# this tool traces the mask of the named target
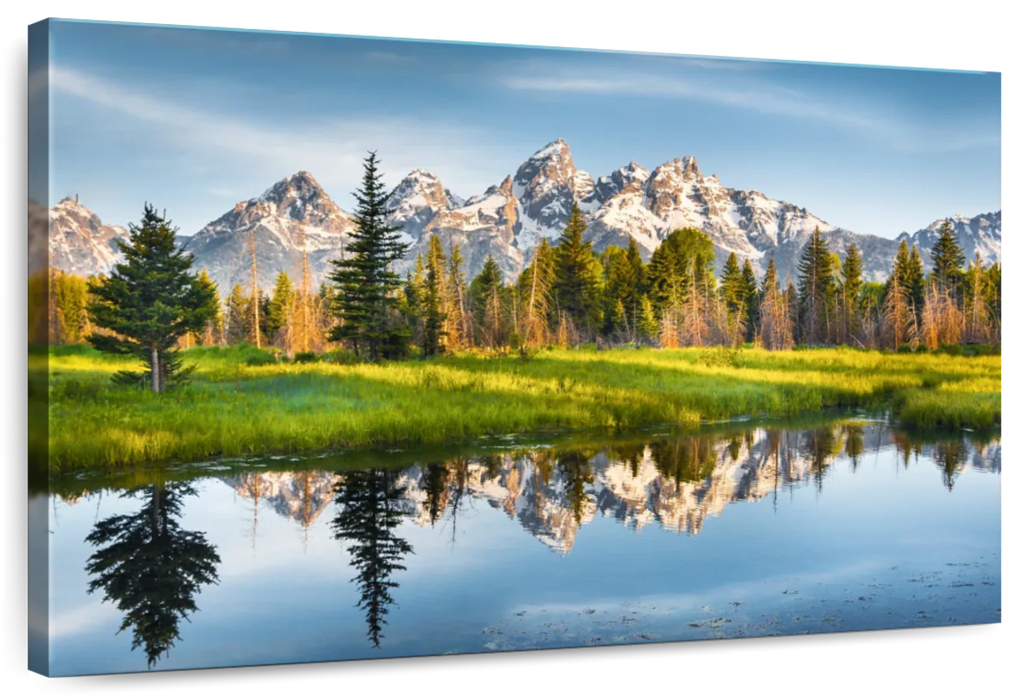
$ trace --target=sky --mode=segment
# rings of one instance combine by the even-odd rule
[[[164,209],[183,235],[191,235],[241,201],[255,197],[280,179],[306,169],[344,209],[350,209],[366,151],[378,151],[388,188],[416,167],[435,172],[450,191],[467,198],[501,182],[539,148],[560,137],[569,144],[575,164],[595,179],[633,161],[649,169],[679,157],[694,155],[704,175],[716,174],[727,187],[756,190],[803,207],[837,227],[891,238],[957,212],[968,216],[1000,209],[1000,74],[833,65],[259,32],[196,29],[52,20],[49,65],[51,203],[75,194],[106,223],[122,225],[139,220],[145,201]]]

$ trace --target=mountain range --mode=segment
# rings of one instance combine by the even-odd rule
[[[867,280],[885,281],[901,240],[920,247],[924,262],[943,222],[949,219],[968,258],[980,253],[987,264],[1001,261],[1001,211],[971,217],[957,215],[937,220],[915,233],[902,232],[894,239],[852,232],[831,224],[799,206],[754,191],[725,187],[716,175],[704,176],[695,157],[675,158],[650,171],[634,161],[596,180],[576,167],[567,143],[559,139],[536,152],[503,181],[466,200],[453,194],[432,172],[413,170],[390,192],[391,221],[410,245],[399,271],[411,269],[418,254],[426,251],[431,233],[439,234],[446,249],[459,244],[469,276],[476,274],[491,255],[511,282],[527,264],[540,240],[556,241],[567,222],[574,202],[578,202],[587,222],[586,236],[598,253],[610,245],[625,246],[634,238],[645,261],[672,229],[688,226],[703,229],[713,240],[719,269],[731,252],[750,260],[760,276],[773,258],[778,269],[794,276],[801,251],[816,228],[821,230],[830,250],[842,256],[852,242],[862,252]],[[301,171],[272,185],[260,196],[241,202],[191,236],[180,239],[225,294],[235,284],[250,285],[252,232],[261,288],[270,290],[280,270],[299,276],[303,248],[307,250],[312,279],[318,285],[356,227],[350,214],[341,209],[308,172]],[[54,267],[78,274],[107,273],[119,256],[114,241],[127,235],[122,227],[106,225],[76,199],[68,198],[51,209],[50,257]]]

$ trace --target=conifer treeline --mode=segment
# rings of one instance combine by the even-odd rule
[[[505,284],[499,265],[490,257],[470,283],[464,277],[460,246],[446,247],[435,234],[405,280],[398,280],[389,310],[400,337],[412,352],[428,356],[474,348],[497,351],[583,344],[674,347],[755,344],[777,351],[800,345],[848,345],[867,348],[936,347],[962,342],[1000,342],[1000,265],[985,266],[979,256],[967,262],[948,222],[930,253],[931,271],[925,275],[920,251],[902,242],[886,283],[864,282],[860,252],[851,244],[843,260],[829,252],[819,230],[812,235],[802,253],[796,281],[780,274],[772,260],[761,282],[747,259],[742,264],[733,252],[716,277],[712,240],[698,229],[679,229],[669,234],[646,264],[632,239],[627,248],[610,247],[598,256],[583,239],[584,221],[576,206],[565,231],[553,247],[544,238],[514,284]],[[236,284],[202,334],[185,336],[182,346],[246,343],[274,346],[290,357],[305,352],[320,353],[349,343],[339,318],[340,290],[327,279],[314,291],[282,270],[270,296],[258,290],[256,314],[253,291]],[[50,343],[79,343],[95,330],[87,312],[89,297],[87,279],[55,271],[51,280]]]

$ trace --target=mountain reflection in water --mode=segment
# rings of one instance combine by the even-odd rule
[[[429,624],[431,606],[411,610],[396,601],[432,587],[421,580],[438,570],[455,577],[457,539],[474,537],[490,511],[560,555],[550,564],[513,543],[530,587],[536,570],[549,587],[554,575],[589,576],[572,554],[585,529],[607,518],[631,533],[668,531],[703,540],[710,517],[732,518],[731,503],[770,502],[771,514],[761,514],[761,531],[774,531],[776,512],[791,508],[794,494],[856,488],[858,483],[830,483],[833,474],[853,474],[882,466],[901,475],[914,465],[935,470],[937,493],[960,493],[962,474],[1001,472],[1000,438],[963,434],[918,438],[881,424],[843,421],[811,428],[731,427],[715,432],[484,450],[480,454],[418,460],[415,451],[405,467],[395,457],[382,467],[349,469],[347,453],[323,456],[324,469],[282,470],[282,459],[224,461],[222,470],[168,470],[158,482],[123,486],[114,478],[96,488],[59,488],[53,516],[58,550],[68,529],[89,549],[83,566],[89,595],[82,608],[100,615],[100,598],[116,607],[120,618],[107,633],[131,630],[130,654],[142,647],[147,667],[239,664],[371,657],[381,647],[395,655],[649,640],[691,637],[695,630],[717,631],[731,619],[653,622],[652,631],[605,636],[605,623],[586,608],[575,614],[583,629],[563,641],[554,634],[523,631],[524,641],[517,646],[517,630],[503,635],[468,612],[467,629],[446,642],[433,643],[434,629],[421,629],[422,639],[411,635],[416,619]],[[171,660],[196,628],[212,640],[243,624],[241,614],[215,611],[210,629],[203,624],[207,599],[245,598],[254,610],[280,604],[271,592],[286,584],[322,589],[341,571],[341,553],[350,594],[331,584],[335,596],[361,611],[365,652],[355,642],[352,623],[321,647],[277,652],[271,636],[267,652]],[[244,559],[219,552],[224,547],[235,549],[241,534],[254,548],[266,535],[276,547],[302,548],[301,568],[280,577],[242,574]],[[580,583],[582,601],[602,593],[642,598],[676,589],[674,582],[643,577],[639,582]],[[606,530],[579,562],[613,553],[668,547],[650,539],[622,542]],[[476,602],[490,575],[482,572],[461,581],[470,588],[449,591],[487,619],[496,619],[498,603]],[[739,636],[828,630],[795,613],[791,624],[773,628],[753,617]],[[77,520],[62,529],[56,505],[61,504],[70,516],[111,491],[103,503],[112,513],[100,518],[101,501],[86,532],[74,532]],[[304,534],[293,546],[274,534],[265,535],[261,517],[270,509]],[[720,570],[717,557],[694,547],[697,564],[723,576],[721,586],[751,578],[744,561],[736,571]],[[857,624],[865,629],[904,625],[885,609]],[[476,558],[501,566],[505,553],[476,550]],[[575,585],[546,594],[575,602]],[[218,519],[232,511],[234,537]],[[999,521],[997,541],[979,543],[999,557]],[[80,640],[102,638],[98,630],[71,636]],[[828,511],[817,514],[827,523],[844,516]],[[568,629],[571,623],[563,619],[539,624]],[[301,646],[305,635],[296,630],[286,636]],[[117,671],[130,662],[114,651]],[[288,619],[276,622],[290,630],[302,624]],[[65,673],[91,672],[70,662]],[[325,546],[332,541],[339,555],[326,557]],[[235,506],[225,503],[224,486],[229,486]],[[473,643],[475,635],[493,635],[493,641]],[[243,504],[249,527],[238,527]],[[314,613],[298,601],[292,605],[306,615]],[[988,617],[934,622],[993,621]],[[512,621],[529,619],[528,605]],[[193,509],[205,511],[186,526]],[[427,539],[418,532],[438,532],[439,538]],[[898,550],[898,563],[911,558]],[[395,636],[391,622],[402,625]]]

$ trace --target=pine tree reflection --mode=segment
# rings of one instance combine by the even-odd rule
[[[122,497],[143,497],[143,505],[137,513],[109,517],[97,523],[85,540],[99,549],[88,559],[86,570],[91,576],[88,591],[104,590],[104,601],[113,601],[124,615],[119,632],[132,628],[132,650],[143,646],[149,669],[180,639],[178,622],[198,610],[194,599],[204,585],[217,583],[216,566],[221,560],[203,532],[182,530],[177,521],[181,514],[183,497],[197,494],[187,483],[149,485],[127,491]]]
[[[396,571],[407,570],[402,563],[405,556],[414,552],[407,541],[394,533],[403,520],[404,506],[404,493],[398,482],[400,472],[393,470],[371,469],[339,473],[335,501],[340,510],[331,523],[335,538],[352,542],[347,550],[351,556],[351,564],[358,574],[350,581],[357,583],[360,595],[357,606],[365,611],[368,638],[376,648],[380,647],[383,627],[390,607],[395,604],[391,591],[400,585],[391,578]]]

